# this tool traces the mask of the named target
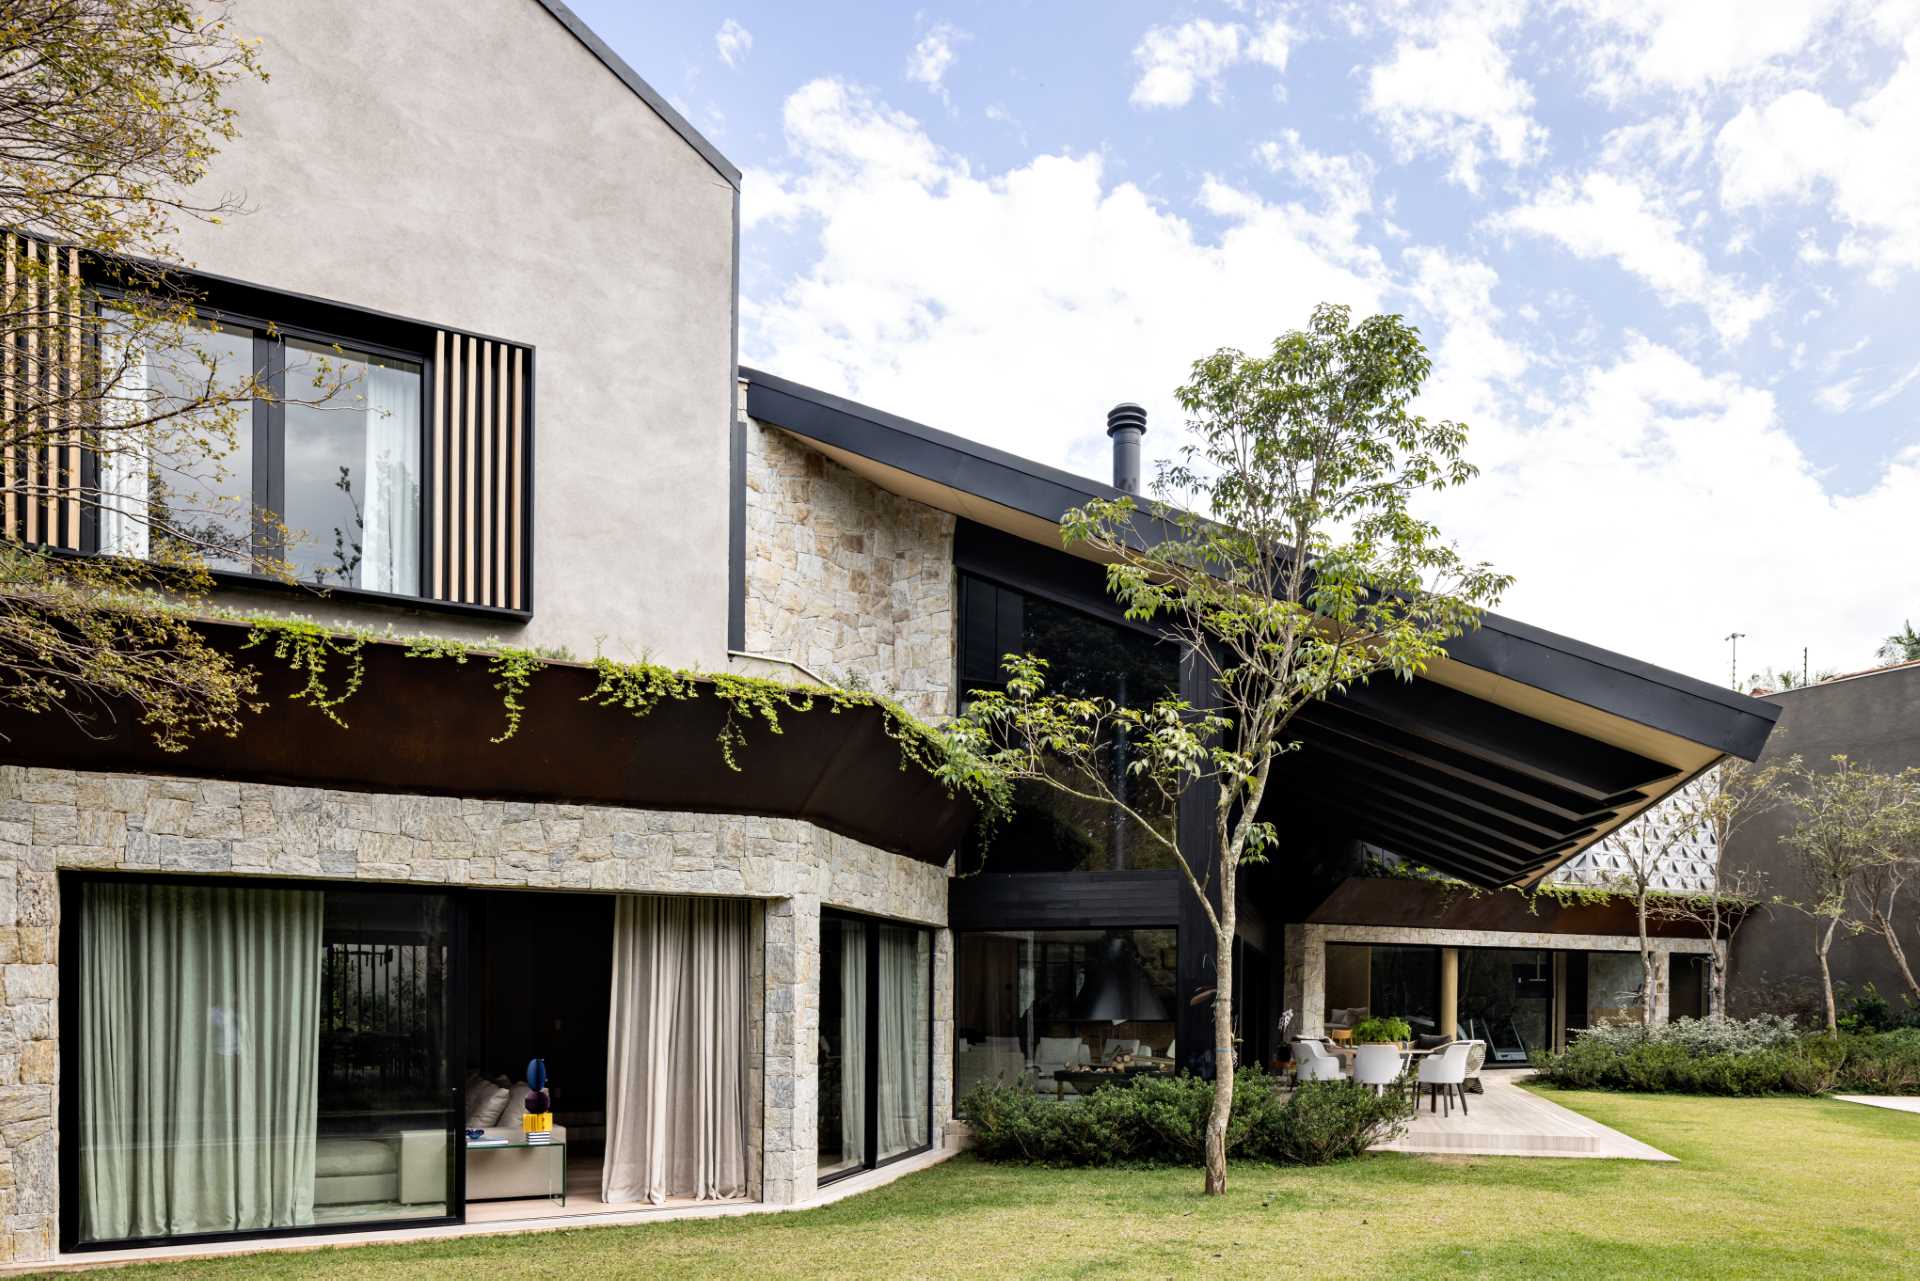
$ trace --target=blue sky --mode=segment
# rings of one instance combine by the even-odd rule
[[[1469,421],[1482,481],[1433,508],[1463,549],[1519,576],[1503,611],[1711,679],[1728,678],[1726,633],[1745,631],[1740,674],[1775,663],[1857,669],[1904,616],[1920,619],[1920,151],[1920,3],[1883,0],[1578,0],[1548,4],[982,4],[913,10],[861,5],[644,5],[575,0],[579,13],[743,169],[743,360],[1090,475],[1105,472],[1104,410],[1123,398],[1149,406],[1149,455],[1179,442],[1172,392],[1191,360],[1219,346],[1262,347],[1325,299],[1414,317],[1437,358],[1424,410]]]

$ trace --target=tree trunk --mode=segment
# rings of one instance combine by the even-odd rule
[[[1728,967],[1730,962],[1730,945],[1716,937],[1710,939],[1709,970],[1710,993],[1709,998],[1709,1019],[1720,1020],[1727,1018]]]
[[[1215,1083],[1212,1105],[1207,1124],[1205,1150],[1205,1194],[1222,1196],[1227,1190],[1227,1136],[1233,1098],[1235,1063],[1233,1039],[1233,945],[1236,915],[1232,907],[1233,893],[1230,879],[1222,878],[1223,902],[1216,939],[1216,987],[1213,1006]]]
[[[1832,940],[1839,923],[1839,917],[1831,917],[1826,930],[1817,935],[1816,950],[1824,996],[1827,1030],[1830,1035],[1837,1035],[1837,1011],[1835,994],[1829,963],[1829,954]]]
[[[1874,915],[1879,930],[1886,941],[1890,952],[1898,967],[1910,991],[1916,1000],[1920,1000],[1920,982],[1916,982],[1914,973],[1909,963],[1893,921],[1876,911]]]
[[[1657,978],[1654,954],[1650,944],[1648,928],[1648,887],[1641,886],[1636,897],[1636,907],[1639,947],[1643,966],[1642,1011],[1643,1026],[1652,1027],[1655,1021]]]

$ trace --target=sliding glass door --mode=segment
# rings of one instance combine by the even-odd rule
[[[820,1031],[817,1043],[818,1099],[817,1103],[818,1177],[824,1181],[925,1149],[931,1140],[931,934],[922,928],[829,911],[822,914]]]
[[[450,903],[446,894],[345,889],[313,885],[89,877],[69,882],[63,1000],[67,1008],[66,1105],[72,1116],[66,1223],[70,1246],[274,1232],[366,1223],[444,1219],[451,1215],[457,1117],[452,1108],[448,1052]]]

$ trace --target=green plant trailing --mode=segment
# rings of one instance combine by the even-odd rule
[[[1372,1017],[1362,1021],[1351,1030],[1351,1042],[1355,1044],[1400,1043],[1411,1040],[1412,1034],[1411,1026],[1405,1019],[1397,1017]]]
[[[1051,1165],[1094,1166],[1126,1164],[1198,1166],[1205,1160],[1207,1122],[1213,1099],[1212,1084],[1196,1076],[1146,1076],[1102,1087],[1077,1102],[1064,1104],[1039,1095],[1026,1083],[981,1082],[962,1096],[955,1111],[972,1129],[974,1150],[989,1160]],[[1399,1134],[1405,1125],[1405,1104],[1349,1082],[1311,1082],[1282,1099],[1259,1068],[1247,1067],[1237,1073],[1227,1135],[1230,1156],[1294,1165],[1316,1165],[1358,1157],[1374,1144]]]
[[[267,647],[276,659],[286,662],[290,670],[305,677],[304,686],[289,697],[305,703],[344,729],[349,723],[335,710],[360,690],[365,674],[363,651],[368,637],[362,634],[337,632],[304,620],[288,619],[256,620],[241,648],[246,649]],[[337,693],[330,687],[329,663],[333,657],[345,660],[346,678]]]

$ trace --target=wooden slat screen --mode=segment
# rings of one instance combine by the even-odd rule
[[[436,333],[433,384],[431,388],[433,459],[428,507],[432,524],[431,592],[437,599],[514,610],[530,609],[530,558],[527,547],[527,496],[533,492],[524,471],[531,453],[527,437],[533,418],[529,397],[530,354],[523,347],[441,330]]]
[[[5,438],[0,448],[0,491],[4,491],[0,530],[11,540],[77,551],[82,550],[85,506],[82,501],[83,465],[77,384],[81,369],[80,268],[78,252],[8,233],[4,249],[4,287],[9,340],[0,339],[0,412],[4,412]]]

